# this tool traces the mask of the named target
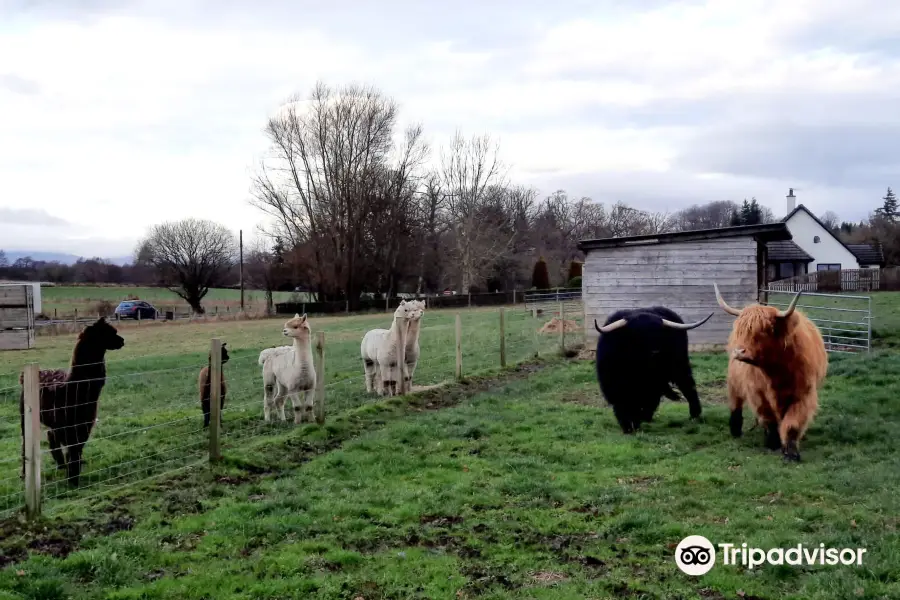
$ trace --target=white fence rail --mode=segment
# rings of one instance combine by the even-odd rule
[[[797,305],[820,329],[828,352],[849,353],[870,353],[872,346],[872,301],[870,296],[804,292]],[[796,292],[768,288],[762,290],[769,305],[784,309],[788,306]]]

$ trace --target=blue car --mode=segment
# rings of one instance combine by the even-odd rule
[[[147,302],[138,300],[132,300],[128,301],[123,301],[115,308],[115,314],[121,319],[125,318],[142,319],[155,319],[158,311],[154,306]]]

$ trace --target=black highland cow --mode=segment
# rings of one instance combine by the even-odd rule
[[[703,325],[714,313],[695,323],[685,324],[678,314],[666,307],[655,307],[616,311],[608,317],[603,327],[593,324],[600,334],[596,349],[596,371],[601,391],[610,405],[624,433],[632,433],[639,428],[642,422],[650,422],[663,396],[677,401],[677,396],[670,384],[676,385],[688,401],[691,418],[698,419],[702,413],[689,359],[687,331]]]

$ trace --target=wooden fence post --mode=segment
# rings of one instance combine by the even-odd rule
[[[512,292],[512,304],[515,305],[516,303],[516,289],[514,288]]]
[[[346,300],[345,303],[345,313],[348,314],[349,314],[349,300]]]
[[[560,351],[561,355],[565,356],[566,351],[565,340],[565,305],[560,301],[560,331],[559,335]]]
[[[407,376],[407,367],[405,358],[406,350],[406,342],[408,330],[408,323],[406,317],[396,317],[398,328],[397,357],[400,376],[397,385],[397,391],[398,395],[402,395],[408,392],[406,385]]]
[[[41,461],[40,438],[41,431],[40,418],[40,398],[39,367],[37,363],[31,363],[25,366],[23,379],[24,389],[24,448],[25,452],[24,463],[26,515],[28,519],[33,519],[39,516],[41,511]]]
[[[501,368],[505,368],[507,363],[506,356],[505,320],[505,308],[501,306],[499,315],[500,319],[500,360]]]
[[[78,320],[78,312],[77,307],[74,311],[73,323],[73,327],[77,332]]]
[[[455,319],[456,349],[456,368],[455,373],[457,381],[462,379],[462,352],[461,339],[462,335],[461,326],[461,317],[459,313],[457,313]]]
[[[222,352],[222,343],[220,338],[212,338],[210,348],[210,404],[209,445],[209,457],[211,462],[218,461],[221,457],[220,449],[221,419],[221,412]]]
[[[316,375],[315,404],[314,410],[316,422],[320,425],[324,424],[325,420],[325,331],[317,331],[316,350],[318,357],[317,365],[315,365]]]
[[[141,316],[141,312],[139,309],[137,312],[137,319],[138,325],[140,325],[142,320]]]
[[[468,292],[468,307],[471,308],[471,292]]]

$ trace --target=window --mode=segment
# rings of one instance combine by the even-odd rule
[[[820,236],[814,236],[814,240],[813,238],[814,243],[820,243]]]
[[[825,264],[821,263],[817,265],[817,271],[837,271],[841,270],[841,264]]]
[[[794,271],[794,267],[793,263],[780,263],[779,266],[779,278],[789,278],[795,275]]]

